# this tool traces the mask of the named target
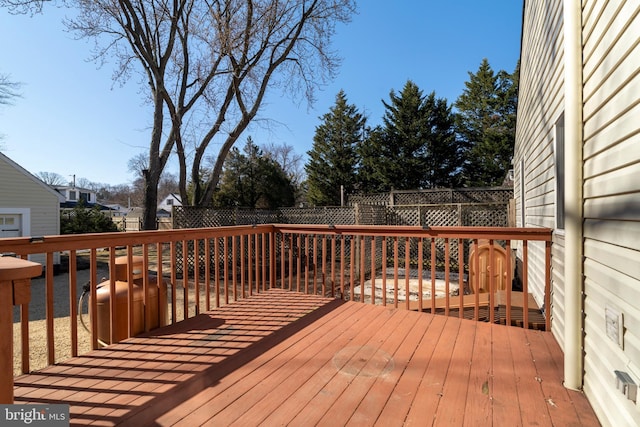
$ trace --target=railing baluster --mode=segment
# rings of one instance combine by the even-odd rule
[[[29,329],[29,314],[28,303],[20,304],[20,312],[21,334],[21,345],[22,373],[25,374],[29,372],[30,368]]]
[[[398,298],[399,278],[398,280],[399,272],[399,244],[398,237],[394,236],[394,282],[393,287],[394,285],[394,308],[398,308]]]
[[[133,289],[134,284],[133,277],[133,246],[128,244],[127,249],[127,278],[126,280],[128,285],[127,296],[127,305],[128,331],[127,335],[130,337],[134,335],[134,318]],[[112,275],[117,276],[115,269]],[[114,295],[112,292],[110,295]],[[114,254],[115,257],[115,251]]]
[[[478,321],[479,317],[479,300],[480,290],[479,285],[480,281],[479,276],[480,276],[479,271],[479,244],[478,239],[473,239],[473,250],[474,256],[473,262],[475,266],[475,276],[471,278],[473,282],[472,286],[475,298],[474,305],[474,320]]]
[[[195,313],[197,316],[200,312],[200,283],[199,279],[200,273],[200,242],[197,238],[193,240],[194,250],[194,274],[193,272],[195,307]]]
[[[88,307],[90,321],[91,333],[91,348],[94,350],[98,348],[97,301],[97,253],[95,248],[90,249],[90,285],[89,308]]]
[[[213,240],[214,244],[214,258],[215,292],[215,306],[216,308],[220,307],[220,246],[221,241],[219,237],[215,237]]]
[[[545,327],[545,331],[551,331],[551,303],[550,298],[551,296],[550,292],[551,286],[551,241],[545,241],[545,282],[544,301]]]
[[[238,300],[237,293],[237,262],[238,264],[237,255],[237,236],[231,236],[232,241],[231,249],[232,253],[231,260],[232,270],[231,274],[232,292],[232,296],[234,302]]]
[[[512,309],[511,299],[512,297],[512,271],[513,271],[511,251],[511,241],[506,239],[506,261],[505,259],[507,273],[506,280],[506,303],[505,324],[509,326],[511,325]]]
[[[350,246],[350,300],[354,302],[355,273],[355,237],[351,235]]]
[[[375,305],[376,297],[375,291],[376,261],[375,254],[376,250],[375,241],[375,237],[371,236],[371,253],[370,257],[371,259],[370,264],[371,272],[370,276],[371,286],[371,300]]]
[[[433,313],[435,312],[436,292],[436,273],[437,253],[437,249],[435,237],[431,237],[431,243],[431,294],[430,292],[431,298],[432,308],[431,312]]]
[[[286,255],[285,248],[285,236],[283,233],[281,236],[280,234],[281,242],[280,261],[281,265],[280,274],[280,287],[285,290],[285,253]]]
[[[304,292],[309,294],[309,269],[311,268],[311,264],[310,259],[311,259],[310,248],[309,235],[305,233],[304,240]],[[298,270],[298,276],[300,273]]]
[[[255,284],[255,293],[259,293],[259,285],[260,281],[259,276],[259,267],[260,263],[259,258],[259,235],[254,233],[253,238],[253,250],[250,255],[250,259],[252,263],[252,267],[254,282],[251,287],[252,291],[254,289],[253,284]]]
[[[189,266],[188,257],[189,247],[188,245],[189,241],[183,239],[182,244],[183,252],[182,250],[183,260],[183,276],[182,280],[183,288],[183,319],[187,319],[189,316]]]
[[[317,251],[318,235],[314,233],[313,240],[313,251],[312,249],[313,257],[313,294],[315,295],[318,293],[317,288],[318,275],[317,264],[318,260]]]
[[[387,270],[386,272],[387,266],[387,237],[383,235],[382,240],[381,252],[382,262],[382,269],[381,267],[382,273],[382,305],[385,306],[387,305]]]
[[[21,329],[22,373],[25,374],[30,371],[30,364],[29,325],[29,312],[28,301],[20,305],[20,317]],[[23,255],[21,259],[28,259],[27,255]]]
[[[171,290],[172,324],[177,322],[177,317],[177,264],[177,253],[176,242],[172,241],[170,244],[170,253],[171,283]],[[183,271],[186,267],[183,264]]]
[[[418,250],[417,268],[418,280],[418,309],[421,313],[423,309],[423,250],[424,238],[420,237],[421,238],[417,238]]]
[[[205,269],[204,267],[205,281],[204,285],[205,287],[205,310],[207,311],[211,310],[210,292],[211,280],[211,246],[210,248],[211,242],[209,238],[205,238],[204,243],[205,255],[204,253]]]
[[[340,294],[342,299],[346,301],[345,290],[345,250],[346,244],[344,235],[340,235],[340,245],[341,249],[340,260]]]
[[[142,269],[143,300],[144,304],[144,331],[147,332],[150,330],[151,320],[151,314],[150,287],[151,285],[149,279],[149,245],[145,243],[142,247],[143,264]],[[158,299],[160,294],[156,294]],[[130,265],[132,270],[133,265]],[[131,333],[130,336],[134,336]]]
[[[78,354],[78,334],[77,325],[78,321],[77,314],[77,264],[76,251],[72,249],[69,253],[69,300],[70,314],[69,319],[70,323],[71,343],[71,356],[75,358]]]
[[[296,237],[296,245],[295,249],[296,263],[296,292],[300,292],[301,290],[302,273],[301,275],[303,265],[302,264],[303,260],[302,259],[302,238],[299,233]],[[306,284],[305,289],[306,291]]]
[[[277,261],[276,254],[276,233],[272,231],[269,235],[269,252],[270,250],[269,259],[270,270],[269,277],[269,288],[276,288],[276,265]]]
[[[494,251],[494,243],[493,239],[489,239],[489,266],[488,270],[489,274],[489,322],[493,324],[495,320],[494,315],[495,308],[496,286],[496,271]]]
[[[361,297],[364,303],[365,301],[365,293],[364,289],[365,281],[365,256],[366,254],[365,239],[364,235],[358,235],[358,247],[360,278],[360,283]],[[372,300],[372,305],[374,302]]]
[[[326,287],[326,276],[327,272],[326,267],[326,261],[328,258],[326,253],[327,247],[327,238],[326,234],[323,234],[322,238],[321,251],[322,255],[321,262],[322,260],[321,277],[321,291],[323,296],[327,296]]]
[[[445,315],[448,316],[450,309],[450,243],[449,238],[444,238],[445,250]]]
[[[225,261],[223,265],[224,279],[225,304],[229,304],[229,261],[233,262],[229,255],[229,243],[228,245],[229,237],[225,235],[223,242],[224,246],[223,247],[223,257],[224,261]]]
[[[331,238],[331,297],[335,297],[336,293],[335,285],[336,281],[336,243],[337,235],[333,235]]]
[[[240,243],[240,293],[242,299],[246,298],[245,287],[246,289],[246,277],[245,270],[246,266],[245,253],[246,253],[245,236],[238,236]]]
[[[115,246],[111,246],[109,249],[109,295],[116,295],[116,273],[115,254],[116,250]],[[109,329],[110,343],[114,343],[118,342],[117,337],[117,331],[115,327],[115,319],[117,319],[117,309],[116,298],[109,298],[109,308],[111,323]],[[130,302],[129,304],[130,310],[132,310]]]
[[[524,239],[523,244],[523,305],[523,328],[529,328],[528,317],[528,241]]]
[[[47,350],[48,362],[50,365],[55,363],[54,323],[54,307],[53,282],[54,278],[53,273],[53,252],[47,252],[46,257],[46,271],[45,275],[46,279],[45,291],[46,307]]]
[[[458,268],[459,266],[458,274],[458,286],[459,308],[458,310],[459,314],[459,318],[464,318],[464,296],[465,292],[464,285],[464,241],[461,237],[458,241]]]
[[[411,237],[405,237],[405,308],[408,310],[410,307],[410,271],[411,267],[410,260],[410,249]]]

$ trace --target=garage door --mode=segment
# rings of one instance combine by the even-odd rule
[[[21,214],[0,214],[0,237],[20,237],[22,228],[21,227]]]

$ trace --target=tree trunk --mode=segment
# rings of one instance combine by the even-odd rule
[[[144,206],[142,226],[144,230],[153,230],[157,229],[157,221],[156,217],[157,207],[157,194],[158,180],[151,177],[154,175],[150,170],[144,170],[144,185],[145,189],[144,196]]]
[[[154,95],[154,114],[153,125],[149,155],[149,169],[143,172],[145,193],[144,198],[143,218],[142,225],[144,230],[153,230],[157,229],[157,223],[156,219],[158,187],[160,176],[165,163],[161,161],[160,154],[160,142],[162,137],[163,123],[163,101],[157,90]]]

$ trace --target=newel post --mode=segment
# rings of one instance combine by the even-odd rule
[[[0,404],[13,404],[13,392],[13,305],[27,304],[30,300],[30,279],[42,274],[42,265],[34,262],[12,257],[0,257]]]

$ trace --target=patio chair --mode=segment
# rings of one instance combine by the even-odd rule
[[[489,243],[480,243],[477,248],[472,247],[469,257],[469,288],[472,293],[475,293],[476,279],[478,284],[478,293],[486,293],[490,291],[491,277],[494,277],[495,291],[506,290],[507,286],[506,252],[500,245],[493,245],[493,266],[490,259],[491,250]],[[478,265],[476,265],[476,258],[475,251],[478,251]]]

